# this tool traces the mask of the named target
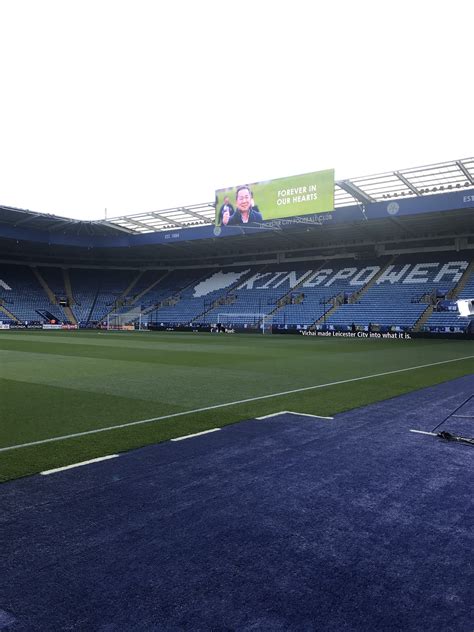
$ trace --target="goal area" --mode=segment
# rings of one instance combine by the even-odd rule
[[[142,312],[139,308],[122,313],[111,313],[107,315],[107,321],[106,328],[110,331],[128,331],[141,330],[143,329],[142,316]]]
[[[221,312],[217,314],[217,324],[221,326],[232,328],[233,327],[255,329],[260,329],[263,334],[272,334],[273,315],[263,313],[241,312]]]

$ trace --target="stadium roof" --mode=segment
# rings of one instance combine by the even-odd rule
[[[335,181],[335,209],[356,205],[364,205],[391,199],[416,197],[444,193],[465,187],[470,188],[474,187],[474,157],[437,164]],[[213,224],[215,215],[214,202],[209,202],[188,206],[147,212],[94,221],[84,221],[9,207],[0,206],[0,223],[12,226],[26,226],[33,229],[85,236],[116,236],[120,234],[141,234]]]
[[[417,197],[448,192],[465,187],[472,188],[474,184],[474,158],[459,160],[390,172],[369,176],[364,176],[335,182],[335,208],[352,205],[354,202],[369,203],[404,197]]]
[[[23,227],[34,230],[43,231],[48,233],[61,232],[67,234],[82,236],[116,236],[121,233],[119,226],[110,226],[107,222],[99,221],[85,221],[67,218],[51,214],[36,212],[28,210],[4,206],[0,206],[0,225],[2,224],[13,227]]]
[[[413,197],[446,192],[464,187],[474,187],[474,158],[465,159],[368,176],[357,177],[345,180],[335,180],[335,208],[382,201],[388,199],[402,197]],[[212,203],[194,206],[113,218],[108,220],[109,224],[120,226],[130,232],[141,233],[205,224],[213,224],[215,215],[215,209]]]

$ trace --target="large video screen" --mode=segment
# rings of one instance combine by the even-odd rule
[[[268,220],[328,212],[334,210],[334,169],[311,173],[220,189],[216,191],[216,214],[215,223],[219,226],[232,226],[258,223]]]

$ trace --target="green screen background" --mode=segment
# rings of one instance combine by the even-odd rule
[[[334,169],[321,171],[267,181],[248,184],[253,194],[254,202],[262,214],[264,220],[275,219],[327,212],[334,210]],[[236,191],[239,185],[216,191],[216,225],[218,221],[218,213],[227,195],[232,205],[236,209]],[[296,196],[316,194],[316,199],[297,200]],[[291,190],[295,191],[284,195],[280,192]],[[305,193],[295,190],[307,188]]]

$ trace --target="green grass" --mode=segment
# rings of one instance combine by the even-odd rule
[[[474,372],[474,342],[441,340],[383,340],[319,339],[294,336],[222,335],[170,333],[32,332],[0,332],[0,448],[151,418],[185,412],[291,390],[470,356],[469,359],[291,394],[187,414],[169,419],[0,453],[0,481],[153,443],[281,410],[291,410],[322,415],[330,415]]]

